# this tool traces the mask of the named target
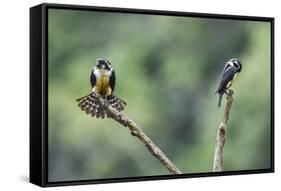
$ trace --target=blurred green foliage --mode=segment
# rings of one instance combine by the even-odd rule
[[[151,155],[140,141],[130,135],[129,130],[110,119],[94,119],[82,112],[77,106],[75,99],[88,94],[91,90],[89,79],[90,72],[95,63],[95,59],[101,57],[109,59],[115,68],[117,79],[115,94],[128,102],[124,113],[132,118],[178,167],[183,173],[211,172],[217,128],[222,118],[224,107],[217,108],[218,96],[214,94],[218,84],[224,64],[229,58],[236,57],[241,60],[243,67],[232,88],[235,92],[224,152],[224,169],[229,171],[270,168],[270,24],[266,22],[215,19],[118,13],[53,9],[49,9],[48,16],[48,125],[49,181],[59,181],[161,175],[168,174],[167,170]]]

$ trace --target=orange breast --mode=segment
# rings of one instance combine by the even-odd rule
[[[110,86],[109,83],[109,78],[105,76],[103,76],[99,77],[97,80],[96,78],[96,83],[94,87],[93,86],[93,91],[100,94],[102,96],[106,96],[110,95],[112,91]]]

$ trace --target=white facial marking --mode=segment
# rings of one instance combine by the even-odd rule
[[[112,67],[110,70],[107,70],[95,68],[93,72],[97,79],[98,78],[102,77],[102,76],[110,78],[109,77],[111,76],[113,69]]]
[[[234,67],[238,69],[240,68],[240,66],[237,60],[232,61],[234,62]]]
[[[112,73],[113,69],[112,67],[110,70],[103,70],[105,71],[104,74],[105,76],[110,77]]]
[[[233,66],[234,66],[233,62],[229,61],[229,62],[226,63],[230,65]]]
[[[108,60],[105,60],[106,63],[110,66],[111,65]]]

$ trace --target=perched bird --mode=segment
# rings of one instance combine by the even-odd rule
[[[100,59],[96,59],[96,63],[91,72],[90,77],[90,81],[92,88],[92,93],[83,97],[76,99],[79,103],[78,105],[82,110],[86,112],[86,114],[91,114],[92,117],[100,118],[98,117],[104,118],[105,116],[110,117],[110,116],[105,110],[103,106],[99,104],[99,102],[94,94],[98,93],[102,98],[107,100],[110,105],[116,109],[116,110],[121,111],[123,110],[125,105],[126,105],[126,102],[115,96],[113,93],[115,86],[116,79],[115,72],[110,62],[106,59],[98,58]]]
[[[237,73],[241,72],[242,68],[242,64],[241,63],[238,59],[234,58],[233,58],[229,60],[225,63],[225,66],[223,70],[222,77],[218,88],[216,92],[217,93],[219,94],[218,108],[219,107],[221,106],[221,102],[223,94],[226,93],[227,95],[227,91],[231,86],[234,80],[237,75]]]

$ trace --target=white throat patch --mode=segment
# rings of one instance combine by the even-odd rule
[[[95,68],[93,72],[96,77],[97,78],[104,77],[108,77],[109,78],[112,74],[113,68],[112,68],[109,70],[107,70]]]

